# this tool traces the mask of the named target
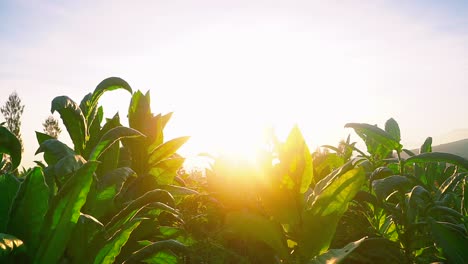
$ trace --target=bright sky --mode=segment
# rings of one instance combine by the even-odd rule
[[[50,103],[55,96],[67,95],[78,102],[102,80],[110,76],[118,76],[128,81],[135,90],[151,91],[153,112],[175,112],[166,132],[167,139],[188,134],[193,137],[181,151],[187,155],[224,150],[246,153],[254,144],[266,124],[273,126],[282,139],[296,122],[312,148],[322,144],[335,144],[352,131],[342,128],[346,122],[363,122],[381,125],[391,116],[399,122],[404,142],[411,147],[421,144],[427,136],[436,136],[455,129],[468,128],[468,1],[363,1],[323,1],[299,0],[269,1],[251,0],[241,1],[189,0],[171,1],[104,1],[2,0],[0,6],[0,104],[4,104],[9,94],[16,90],[26,106],[22,121],[22,132],[25,144],[24,166],[31,166],[37,146],[34,130],[42,131],[42,122],[50,113]],[[130,96],[122,92],[112,92],[102,98],[106,117],[111,117],[118,110],[125,118]],[[60,138],[66,140],[65,131]]]

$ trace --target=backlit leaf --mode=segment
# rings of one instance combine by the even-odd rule
[[[22,150],[21,144],[16,136],[9,131],[6,127],[0,126],[0,156],[2,152],[3,153],[10,155],[11,159],[11,166],[12,164],[11,170],[13,170],[17,168],[21,162]]]
[[[86,120],[78,104],[66,96],[59,96],[54,98],[52,102],[51,113],[54,113],[55,111],[59,112],[62,120],[73,142],[75,147],[75,151],[79,154],[82,152],[88,139],[88,132]]]

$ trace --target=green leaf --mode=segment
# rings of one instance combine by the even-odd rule
[[[13,170],[17,168],[21,162],[22,150],[21,144],[16,136],[10,132],[6,127],[0,126],[0,157],[2,152],[3,153],[10,155],[11,159],[11,163],[12,165],[11,170]]]
[[[390,195],[393,191],[398,190],[405,192],[406,189],[408,189],[410,182],[407,177],[398,175],[393,175],[387,177],[383,179],[379,179],[372,182],[372,187],[378,199],[382,200],[386,199],[388,195]]]
[[[18,179],[13,175],[8,173],[0,175],[0,228],[0,232],[6,232],[6,228],[9,216],[10,211],[14,200],[20,187],[20,183]]]
[[[398,142],[402,141],[401,140],[400,129],[398,123],[392,118],[391,118],[385,122],[385,131],[390,135]]]
[[[390,150],[394,150],[401,151],[402,146],[392,135],[381,129],[376,126],[371,125],[363,123],[349,123],[344,126],[347,128],[353,128],[358,135],[364,140],[368,148],[371,147],[371,143],[375,142],[382,145]],[[386,158],[385,156],[381,158]],[[372,154],[374,153],[369,152]]]
[[[70,175],[77,171],[82,165],[86,163],[86,159],[85,161],[80,155],[75,155],[71,154],[73,155],[67,155],[60,159],[54,166],[56,178],[57,178],[61,181],[65,181],[68,177]]]
[[[36,131],[35,134],[36,132],[36,138],[38,142],[39,146],[40,145],[45,141],[51,139],[55,139],[55,138],[47,134]]]
[[[188,252],[187,247],[183,244],[175,240],[164,240],[162,241],[155,242],[150,245],[146,246],[132,254],[128,259],[123,262],[123,264],[127,264],[140,263],[145,260],[158,253],[167,250],[174,252],[179,252],[184,254]],[[172,263],[170,262],[147,262],[150,263]],[[169,257],[168,260],[172,260]]]
[[[348,207],[348,203],[352,200],[358,191],[360,190],[366,179],[364,169],[360,167],[349,170],[335,178],[332,182],[327,184],[325,188],[320,192],[311,197],[312,200],[310,208],[303,212],[303,226],[300,234],[299,245],[301,245],[301,253],[308,257],[312,257],[324,252],[328,249],[334,235],[339,220]]]
[[[110,172],[103,176],[97,184],[96,190],[89,194],[87,203],[86,207],[93,216],[97,218],[104,216],[109,212],[115,209],[114,199],[117,194],[121,191],[124,184],[129,178],[136,178],[137,176],[135,172],[131,168],[125,167],[121,167],[123,168],[118,168]]]
[[[225,220],[225,236],[230,237],[259,241],[263,242],[271,248],[283,258],[286,258],[289,254],[285,236],[281,225],[270,220],[266,217],[261,215],[242,211],[235,211],[227,214]]]
[[[142,219],[135,219],[125,224],[125,226],[120,229],[118,233],[113,236],[98,253],[94,261],[95,264],[99,264],[114,263],[115,259],[119,255],[122,248],[127,242],[131,234],[141,223]]]
[[[420,153],[427,153],[432,152],[432,137],[427,137],[425,141],[421,147],[420,149]]]
[[[91,98],[89,100],[89,109],[92,109],[91,110],[96,107],[100,97],[105,93],[103,92],[113,91],[118,89],[122,89],[127,91],[131,94],[132,93],[132,89],[128,83],[124,80],[118,77],[110,77],[106,79],[105,79],[101,82],[98,85],[92,94]]]
[[[158,184],[163,185],[172,184],[174,180],[174,178],[177,174],[177,170],[182,166],[185,160],[184,158],[169,158],[157,163],[149,170],[149,174],[153,176]]]
[[[150,101],[150,97],[149,90],[144,96],[140,91],[136,91],[132,96],[131,102],[129,108],[128,114],[129,126],[141,132],[146,135],[150,135],[147,130],[147,125],[152,117],[151,110]]]
[[[44,152],[44,159],[50,167],[51,164],[52,165],[56,164],[59,160],[66,156],[73,156],[76,154],[73,150],[63,143],[56,139],[48,139],[50,140],[45,140],[40,146],[36,152],[35,154],[41,153]]]
[[[174,254],[170,252],[166,251],[159,251],[154,255],[142,261],[142,262],[150,264],[178,264],[179,262],[179,258]]]
[[[293,181],[293,186],[296,186],[297,191],[302,194],[306,192],[313,180],[313,167],[312,156],[298,127],[294,126],[280,152],[281,165],[286,167],[286,169],[284,177]]]
[[[99,142],[95,147],[90,156],[89,160],[97,160],[100,156],[104,152],[113,144],[119,140],[123,138],[133,138],[143,136],[145,136],[136,130],[131,128],[120,126],[121,127],[116,127],[112,129],[111,129],[105,134],[103,136]]]
[[[30,248],[36,248],[39,242],[39,233],[45,216],[48,209],[49,189],[45,182],[42,171],[39,167],[35,167],[31,172],[27,174],[26,178],[22,183],[13,203],[7,228],[8,232],[14,234],[23,241]]]
[[[170,193],[164,190],[157,189],[148,192],[136,199],[131,201],[129,204],[113,217],[110,222],[106,224],[106,230],[114,226],[119,226],[116,224],[125,221],[128,217],[128,216],[133,214],[140,209],[148,204],[157,202],[166,203],[161,205],[167,205],[166,210],[175,212],[173,208],[175,207],[175,203],[174,199]]]
[[[22,241],[14,236],[8,234],[0,233],[0,261],[4,262],[4,260],[8,259],[9,256],[18,254],[26,251],[23,241]]]
[[[433,237],[436,245],[442,249],[444,255],[447,259],[449,263],[459,264],[465,263],[468,258],[468,238],[466,235],[459,232],[455,229],[451,228],[447,223],[431,220],[430,225]]]
[[[169,157],[175,153],[190,137],[180,137],[168,141],[158,146],[150,155],[148,162],[149,164],[153,165]]]
[[[468,160],[455,154],[438,152],[430,152],[428,153],[422,153],[415,156],[411,157],[406,160],[406,163],[417,163],[438,162],[444,162],[453,164],[461,167],[465,169],[466,170],[468,170]]]
[[[344,262],[359,263],[371,263],[388,264],[403,263],[407,263],[407,259],[400,248],[400,242],[395,242],[385,238],[376,237],[372,237],[364,240],[360,243],[359,247],[354,249],[352,253],[346,258]]]
[[[86,200],[93,178],[93,174],[99,164],[94,161],[90,161],[85,164],[67,181],[63,187],[51,202],[41,230],[41,243],[36,255],[34,263],[57,263],[63,254],[75,226],[80,216],[80,211]]]
[[[361,244],[366,238],[363,238],[359,240],[348,244],[344,247],[340,249],[333,249],[329,250],[325,253],[318,256],[307,263],[310,264],[329,264],[331,263],[336,264],[340,263]]]
[[[86,143],[88,139],[88,132],[86,120],[78,104],[66,96],[60,96],[55,98],[54,98],[52,102],[51,113],[54,113],[55,111],[59,112],[62,120],[73,142],[75,147],[75,151],[79,154],[84,150]]]

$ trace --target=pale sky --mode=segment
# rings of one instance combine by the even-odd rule
[[[334,145],[352,131],[342,127],[350,121],[382,125],[391,116],[399,122],[404,143],[410,148],[421,144],[427,136],[438,136],[455,129],[468,128],[468,1],[343,1],[262,1],[258,0],[238,1],[75,1],[1,0],[0,8],[0,105],[4,104],[9,94],[15,90],[26,106],[22,120],[22,131],[25,147],[23,166],[30,166],[42,157],[33,155],[37,147],[34,131],[42,131],[42,123],[50,113],[51,100],[56,96],[66,95],[78,102],[102,80],[113,75],[127,80],[134,90],[151,91],[153,113],[175,112],[166,130],[166,139],[186,135],[193,136],[181,151],[187,155],[221,150],[245,152],[254,145],[265,126],[272,125],[283,140],[294,124],[298,124],[312,149],[323,144]],[[112,117],[117,110],[124,120],[130,96],[122,92],[111,92],[102,97],[106,117]],[[64,131],[60,138],[69,142]]]

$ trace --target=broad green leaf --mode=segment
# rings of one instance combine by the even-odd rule
[[[146,246],[132,254],[128,259],[123,262],[123,264],[129,264],[145,262],[145,260],[150,258],[156,254],[163,251],[169,250],[173,252],[185,254],[188,253],[187,247],[183,244],[175,240],[164,240],[162,241],[155,242],[150,245]],[[172,263],[170,262],[147,262],[148,263]],[[171,260],[171,257],[166,260]]]
[[[15,170],[19,165],[21,161],[22,151],[22,149],[21,144],[16,136],[9,131],[6,127],[0,126],[0,157],[2,153],[4,153],[9,155],[11,159],[11,166],[12,164],[11,170]]]
[[[390,135],[398,142],[402,141],[401,140],[400,129],[398,123],[392,118],[391,118],[385,122],[385,131]]]
[[[175,207],[175,203],[174,199],[170,193],[164,190],[157,189],[148,192],[136,199],[131,201],[128,205],[112,218],[110,222],[106,224],[106,229],[108,229],[120,222],[124,219],[128,218],[128,215],[132,214],[148,204],[157,202],[164,203],[169,208],[164,208],[170,211]]]
[[[179,258],[174,254],[167,251],[160,251],[155,254],[155,255],[148,258],[142,261],[142,262],[150,264],[178,264],[179,262]]]
[[[438,152],[430,152],[428,153],[422,153],[415,156],[411,157],[406,160],[406,163],[417,163],[438,162],[444,162],[453,164],[461,167],[465,169],[466,170],[468,170],[468,160],[455,154]]]
[[[82,165],[86,163],[86,159],[85,161],[80,155],[75,155],[71,154],[73,155],[67,155],[62,158],[56,163],[54,167],[55,171],[56,179],[58,179],[61,181],[65,181],[68,177],[70,175],[77,171]]]
[[[131,102],[129,107],[128,116],[129,126],[141,132],[146,135],[149,134],[146,128],[152,117],[151,110],[150,101],[150,97],[149,90],[144,96],[142,92],[137,90],[132,96]]]
[[[75,151],[79,154],[84,150],[86,143],[88,139],[88,130],[86,120],[78,104],[66,96],[60,96],[55,98],[54,98],[52,102],[51,113],[54,113],[55,111],[59,112],[62,120],[73,142],[75,147]]]
[[[45,216],[48,209],[49,197],[49,189],[45,182],[42,171],[39,167],[35,167],[31,172],[27,174],[26,179],[22,182],[19,190],[13,203],[7,228],[8,232],[18,237],[30,248],[36,248],[39,242],[39,233]]]
[[[120,126],[121,127],[117,127],[110,130],[105,134],[103,136],[99,142],[95,147],[90,156],[89,160],[97,160],[103,152],[104,152],[113,144],[119,140],[123,138],[133,138],[143,136],[145,136],[136,130],[131,128]]]
[[[68,260],[74,263],[84,263],[83,258],[90,254],[90,246],[93,239],[99,232],[103,231],[104,225],[98,220],[92,216],[87,214],[80,213],[80,216],[71,236],[70,241],[73,241],[73,243],[69,243],[67,249],[66,249]]]
[[[99,164],[94,161],[90,161],[85,164],[67,181],[63,187],[51,202],[41,230],[41,243],[37,252],[34,263],[57,263],[60,258],[63,254],[75,226],[80,216],[80,211],[86,200],[93,178],[93,174]]]
[[[363,238],[359,240],[348,244],[344,247],[340,249],[333,249],[329,250],[325,253],[318,256],[307,263],[309,264],[332,264],[330,263],[336,264],[340,263],[351,253],[358,247],[362,244],[361,243],[367,238]]]
[[[407,177],[398,175],[393,175],[385,178],[376,180],[372,182],[372,187],[378,199],[382,200],[387,198],[387,196],[396,190],[399,190],[405,192],[405,190],[409,188],[410,182]]]
[[[137,176],[135,172],[131,168],[125,167],[121,167],[123,168],[118,168],[110,172],[103,176],[97,184],[95,190],[91,191],[88,197],[86,207],[91,214],[95,217],[100,218],[105,215],[109,212],[115,210],[114,197],[121,191],[124,184],[130,177],[136,178]]]
[[[277,223],[270,220],[266,217],[261,215],[247,212],[237,211],[227,213],[225,220],[225,235],[229,237],[259,241],[264,243],[274,250],[277,254],[283,258],[286,258],[288,254],[288,249],[285,236],[282,227]]]
[[[94,261],[94,264],[99,264],[114,263],[115,259],[119,255],[122,248],[127,242],[131,234],[140,224],[142,220],[140,219],[135,219],[127,223],[120,229],[118,233],[114,235],[98,253]]]
[[[11,255],[15,255],[26,251],[23,241],[19,239],[12,235],[1,233],[0,234],[0,260],[3,264],[3,261],[8,260]]]
[[[44,152],[44,159],[50,167],[51,164],[52,165],[56,164],[59,160],[66,156],[73,156],[76,154],[73,150],[63,143],[56,139],[48,139],[50,140],[45,140],[40,146],[36,152],[35,154],[41,153]]]
[[[35,132],[36,134],[36,138],[38,142],[39,146],[40,145],[45,141],[50,139],[54,139],[55,138],[47,134],[45,134],[37,131]]]
[[[369,140],[373,140],[391,150],[401,151],[402,146],[392,135],[381,129],[376,126],[371,125],[363,123],[349,123],[344,126],[347,128],[353,128],[358,135],[365,141],[368,146]]]
[[[313,196],[310,208],[303,212],[303,226],[300,234],[299,245],[301,245],[300,251],[307,257],[312,257],[324,252],[328,249],[333,237],[339,220],[348,207],[348,203],[352,200],[358,191],[360,190],[366,179],[364,170],[360,167],[349,170],[338,176],[319,193]]]
[[[427,137],[425,141],[421,147],[420,149],[420,153],[427,153],[432,152],[432,137]]]
[[[153,165],[169,157],[175,153],[183,144],[187,142],[187,140],[191,137],[180,137],[168,141],[160,145],[150,154],[148,162],[149,164]]]
[[[449,263],[459,264],[466,263],[466,260],[468,260],[468,238],[465,234],[461,233],[454,229],[447,223],[431,220],[430,225],[433,237],[436,245],[442,249],[444,255],[447,259]]]
[[[153,176],[158,184],[163,185],[172,184],[174,180],[174,178],[177,174],[177,170],[182,166],[185,160],[184,158],[169,158],[157,163],[152,167],[150,168],[149,173],[149,174]]]
[[[371,181],[372,180],[382,179],[392,175],[393,173],[393,171],[387,167],[380,167],[376,169],[372,172],[372,173],[370,177]]]
[[[18,179],[12,174],[7,173],[0,175],[0,229],[0,233],[6,232],[7,223],[9,218],[9,214],[14,200],[20,187],[20,183]]]
[[[391,264],[402,263],[406,263],[407,259],[400,248],[400,243],[395,242],[384,238],[377,237],[374,237],[363,240],[360,244],[359,247],[355,248],[351,254],[345,259],[344,263],[351,262],[366,263]]]
[[[128,91],[131,95],[132,93],[132,89],[128,83],[124,80],[118,77],[110,77],[100,82],[93,92],[90,101],[91,108],[96,106],[99,99],[104,93],[104,92],[111,91],[119,89],[122,89]]]
[[[287,169],[282,173],[285,173],[284,178],[293,180],[292,185],[297,192],[302,194],[306,192],[313,181],[313,167],[312,156],[298,127],[294,126],[280,152],[280,157],[281,163],[279,163]]]

